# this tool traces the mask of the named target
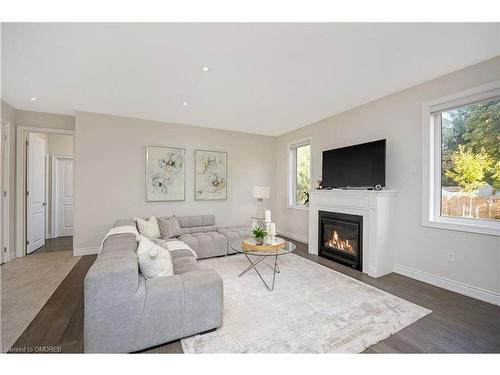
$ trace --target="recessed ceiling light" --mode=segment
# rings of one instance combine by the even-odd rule
[[[32,101],[36,101],[38,99],[35,97],[30,97],[31,102]]]
[[[183,104],[184,106],[188,106],[188,102],[185,102],[184,100]]]
[[[209,70],[209,68],[205,66],[206,67],[204,67],[201,69],[205,72],[208,72]]]

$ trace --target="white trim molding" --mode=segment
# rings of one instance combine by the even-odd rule
[[[308,238],[305,236],[303,236],[297,235],[287,231],[280,230],[278,234],[279,235],[290,238],[291,239],[307,244],[309,243]]]
[[[423,103],[422,119],[423,123],[423,178],[422,201],[422,225],[430,227],[500,236],[500,221],[488,220],[441,216],[440,206],[441,196],[441,128],[438,113],[463,105],[475,103],[500,96],[500,81],[495,81],[487,84]]]
[[[301,139],[293,141],[288,143],[286,151],[287,153],[287,179],[286,183],[287,189],[287,208],[307,211],[309,207],[305,206],[296,204],[295,200],[296,188],[296,149],[299,147],[309,145],[310,147],[310,156],[309,175],[311,179],[312,173],[312,137],[306,137]],[[310,189],[311,182],[310,180],[309,187]]]
[[[99,250],[99,247],[87,247],[83,248],[75,248],[73,251],[73,256],[82,256],[98,254]]]
[[[454,292],[486,302],[500,306],[500,293],[493,292],[449,279],[405,266],[397,264],[394,267],[394,272],[410,278]]]

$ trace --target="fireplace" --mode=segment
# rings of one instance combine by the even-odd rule
[[[318,240],[319,238],[318,249],[318,254],[323,257],[351,267],[358,270],[362,270],[362,232],[363,216],[324,211],[319,211]]]

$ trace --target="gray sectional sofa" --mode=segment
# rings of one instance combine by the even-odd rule
[[[213,270],[200,268],[192,253],[188,249],[172,252],[174,275],[146,280],[140,273],[136,252],[137,242],[133,234],[117,234],[107,238],[99,255],[85,277],[84,284],[85,305],[84,312],[84,351],[90,353],[124,353],[137,351],[195,334],[218,328],[222,323],[223,299],[223,283],[221,277]],[[249,235],[249,230],[246,226],[224,227],[216,227],[214,215],[177,217],[184,235],[177,238],[187,243],[197,254],[199,258],[227,255],[232,241]],[[114,226],[135,225],[134,219],[117,220]]]

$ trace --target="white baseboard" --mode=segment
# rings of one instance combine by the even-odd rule
[[[76,256],[81,256],[97,254],[99,250],[99,248],[97,247],[88,247],[84,248],[75,248],[73,251],[73,255]]]
[[[408,267],[400,265],[394,265],[394,272],[435,286],[461,294],[496,305],[500,305],[500,293],[493,292],[452,280],[439,276],[434,275]]]
[[[291,238],[291,239],[308,244],[308,240],[306,237],[298,235],[285,231],[281,231],[283,230],[279,231],[278,235],[280,235]]]

